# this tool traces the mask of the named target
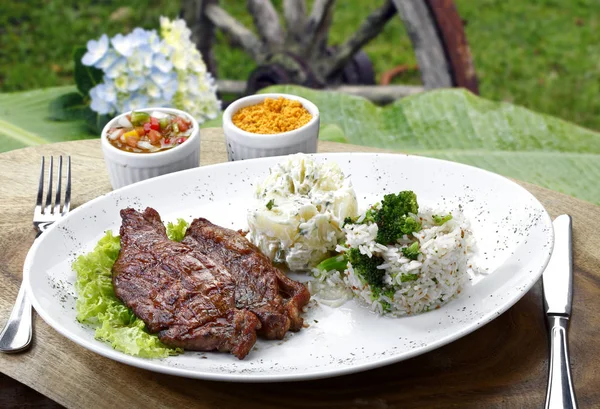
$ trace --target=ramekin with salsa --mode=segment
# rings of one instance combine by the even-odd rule
[[[101,143],[111,183],[114,189],[133,183],[153,177],[199,166],[200,144],[199,127],[196,120],[188,114],[180,110],[169,108],[145,108],[122,114],[113,119],[104,127],[101,137]]]
[[[151,112],[135,111],[120,117],[115,126],[109,129],[107,133],[107,137],[112,145],[117,148],[126,152],[143,153],[152,153],[166,150],[182,144],[189,138],[193,130],[191,120],[181,115],[177,115],[157,110]]]

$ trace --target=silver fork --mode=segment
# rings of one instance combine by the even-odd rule
[[[49,170],[48,185],[45,206],[42,206],[44,194],[44,179],[45,159],[42,157],[38,191],[33,220],[33,224],[37,232],[36,238],[40,236],[51,224],[69,212],[70,208],[71,184],[71,160],[68,156],[66,166],[66,185],[64,203],[61,197],[61,189],[63,157],[59,158],[54,205],[52,204],[53,172],[53,159],[51,155]],[[32,335],[32,307],[25,292],[25,287],[22,283],[14,306],[7,323],[0,334],[0,352],[9,353],[19,352],[27,349],[31,343]]]

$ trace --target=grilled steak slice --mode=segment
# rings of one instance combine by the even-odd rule
[[[121,210],[122,224],[120,229],[121,249],[117,260],[113,267],[113,285],[116,295],[145,322],[149,331],[157,334],[163,343],[169,346],[193,350],[207,351],[212,350],[229,351],[241,359],[246,356],[256,341],[256,332],[261,324],[255,315],[248,310],[236,308],[235,298],[238,284],[232,275],[223,266],[206,255],[186,245],[168,240],[164,226],[157,212],[148,207],[143,214],[131,209]]]
[[[215,225],[204,218],[194,220],[188,229],[182,242],[208,256],[217,262],[225,266],[233,276],[236,283],[235,290],[235,302],[237,308],[245,308],[256,314],[262,325],[258,333],[269,339],[282,339],[288,330],[296,331],[300,330],[303,324],[303,320],[300,316],[301,309],[309,302],[310,295],[306,287],[302,284],[288,278],[278,269],[274,267],[269,259],[261,253],[259,249],[238,232]]]

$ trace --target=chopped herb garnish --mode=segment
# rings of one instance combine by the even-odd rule
[[[445,216],[433,215],[432,217],[435,224],[439,226],[443,225],[443,224],[452,219],[452,214],[449,214]]]
[[[318,264],[316,268],[321,271],[334,271],[332,270],[343,272],[347,268],[348,260],[347,256],[343,254],[341,255],[337,255],[324,260]]]
[[[417,259],[419,254],[420,254],[419,243],[418,241],[413,242],[410,246],[403,248],[402,247],[402,252],[407,259],[415,260]]]
[[[401,275],[401,281],[402,283],[407,282],[409,282],[417,280],[419,276],[418,274],[412,274],[409,273]]]
[[[274,199],[271,199],[266,205],[267,209],[270,210],[273,208],[274,204]]]

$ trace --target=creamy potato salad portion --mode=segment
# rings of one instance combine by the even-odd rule
[[[321,163],[301,154],[290,157],[270,169],[270,173],[265,180],[257,185],[255,193],[256,205],[249,210],[248,217],[249,233],[247,238],[276,263],[284,263],[292,270],[308,270],[314,267],[334,250],[344,236],[342,229],[345,217],[357,217],[358,208],[356,196],[349,179],[345,177],[338,165],[332,162]]]

